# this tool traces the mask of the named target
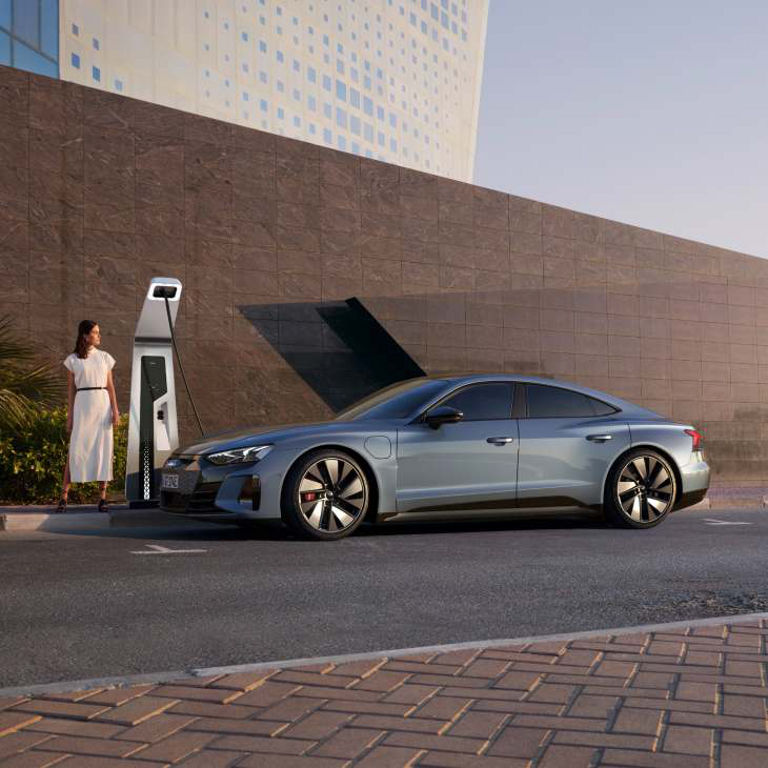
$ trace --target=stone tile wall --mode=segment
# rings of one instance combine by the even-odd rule
[[[186,371],[208,430],[330,417],[333,411],[312,381],[354,369],[356,361],[316,310],[356,295],[425,371],[512,371],[561,377],[607,390],[704,428],[708,454],[720,481],[764,482],[768,420],[768,263],[761,259],[98,91],[0,67],[0,307],[43,355],[59,361],[71,350],[78,321],[87,316],[100,322],[106,348],[119,359],[116,375],[122,407],[127,408],[132,333],[150,276],[177,276],[186,286],[177,326]],[[195,434],[184,394],[179,395],[185,438]]]

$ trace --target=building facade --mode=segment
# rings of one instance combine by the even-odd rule
[[[143,0],[61,0],[61,77],[66,80],[368,157],[467,181],[472,181],[488,0],[171,0],[155,3]]]
[[[10,66],[51,77],[59,77],[59,0],[0,0],[0,65]]]
[[[616,394],[704,430],[706,453],[718,482],[768,482],[768,261],[308,143],[0,66],[0,314],[8,314],[37,351],[58,363],[71,351],[78,322],[87,317],[100,322],[105,348],[119,360],[115,372],[121,410],[126,410],[133,332],[150,277],[177,276],[185,286],[177,326],[180,349],[192,391],[208,431],[327,418],[354,398],[376,388],[396,364],[399,376],[412,375],[414,365],[428,373],[475,371],[511,372],[560,377]],[[379,361],[360,349],[387,349],[382,344],[360,344],[358,315],[349,315],[353,297],[409,357],[387,353]],[[182,440],[195,437],[193,417],[184,393],[179,394]]]

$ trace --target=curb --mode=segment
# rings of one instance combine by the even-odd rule
[[[205,527],[216,525],[201,521],[183,518],[156,510],[143,510],[123,510],[107,513],[96,512],[55,514],[27,512],[21,513],[0,513],[0,532],[27,532],[31,531],[62,532],[105,530],[113,528],[132,528],[155,527],[167,528],[182,527]]]
[[[580,631],[567,633],[476,641],[469,641],[457,643],[316,657],[311,657],[215,667],[196,667],[179,670],[123,676],[107,677],[22,686],[0,689],[0,698],[20,696],[33,696],[110,687],[125,687],[134,685],[164,683],[215,676],[334,663],[338,664],[382,658],[393,658],[428,653],[446,653],[455,651],[569,641],[598,637],[618,636],[711,626],[747,623],[768,619],[768,612],[758,612],[654,624]]]

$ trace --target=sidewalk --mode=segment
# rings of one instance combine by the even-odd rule
[[[322,660],[206,672],[206,677],[188,677],[161,683],[22,696],[0,692],[0,754],[0,766],[154,766],[174,764],[210,768],[229,766],[321,768],[407,766],[471,768],[586,768],[630,766],[656,768],[753,768],[768,765],[765,664],[768,617],[760,614],[742,617],[648,627],[601,636],[585,633],[534,642],[500,641],[488,645]]]

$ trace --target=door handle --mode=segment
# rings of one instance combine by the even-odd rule
[[[608,441],[612,439],[612,434],[593,434],[586,436],[586,440],[594,442],[604,442]]]
[[[510,437],[489,437],[485,442],[496,445],[501,446],[508,444],[514,441],[514,438]]]

